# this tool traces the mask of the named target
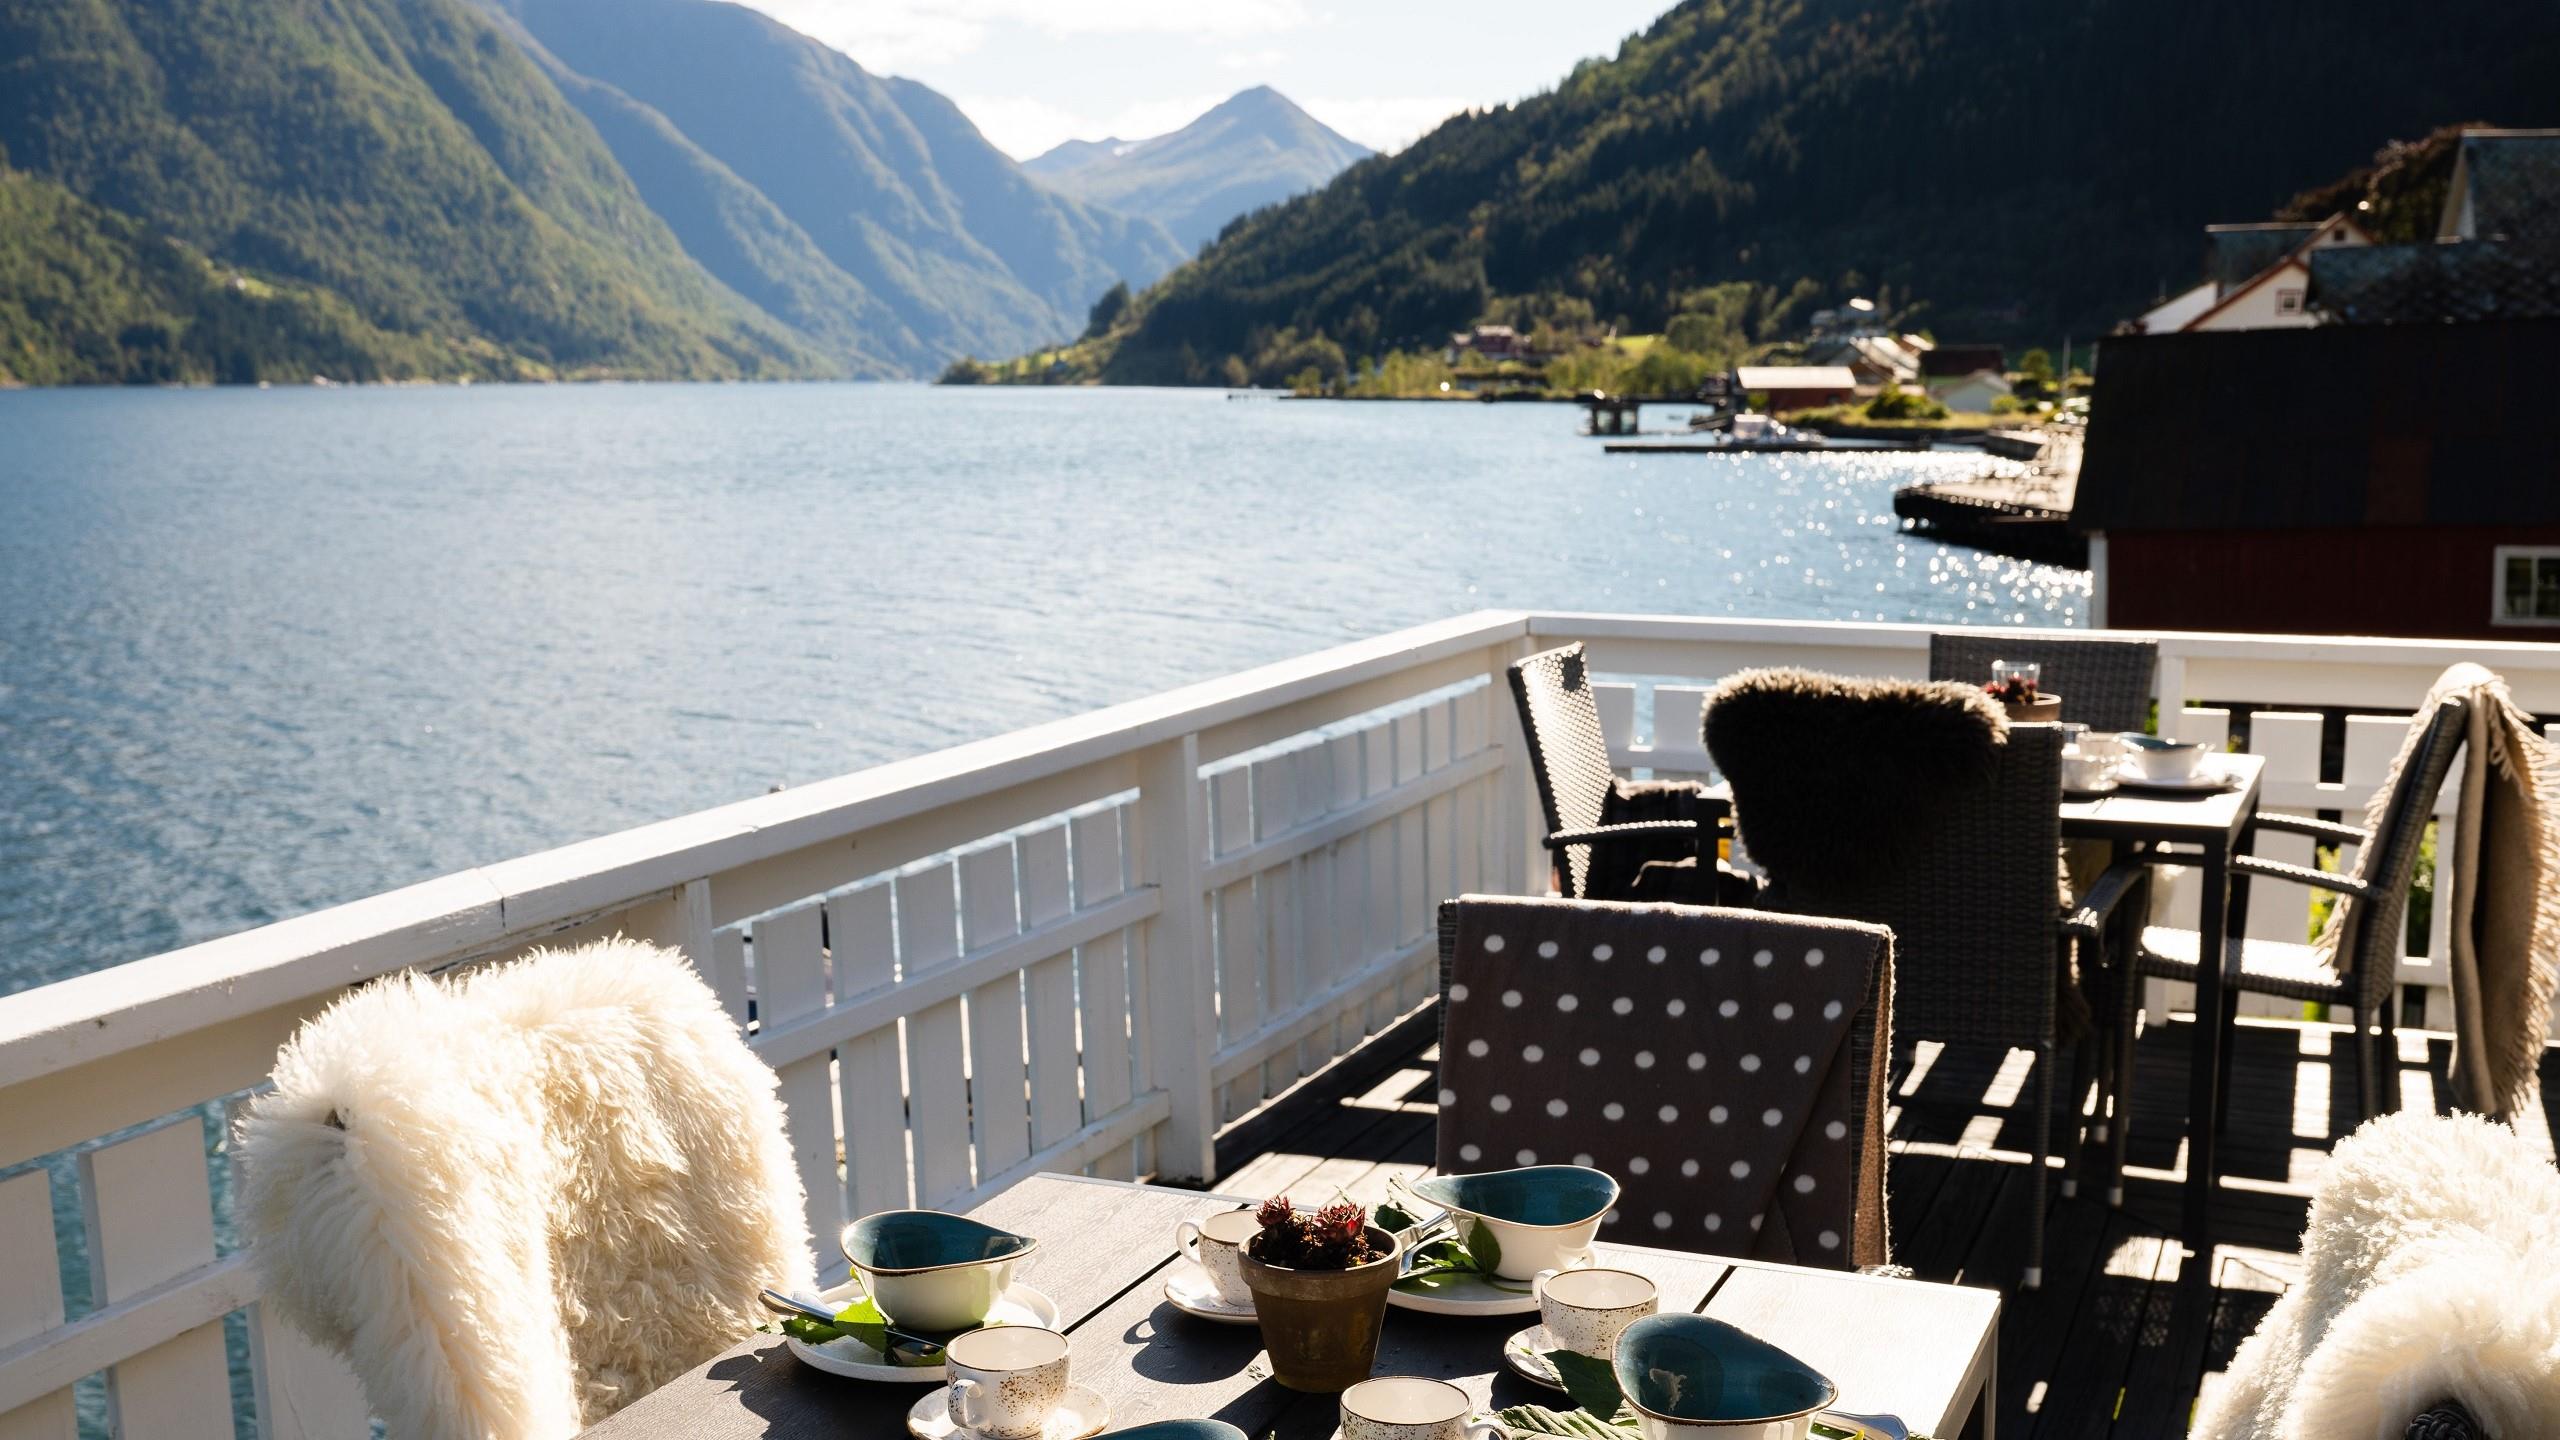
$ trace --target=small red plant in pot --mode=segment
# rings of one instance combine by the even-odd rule
[[[1373,1364],[1388,1291],[1399,1274],[1400,1240],[1371,1222],[1362,1207],[1342,1201],[1313,1211],[1298,1210],[1285,1196],[1266,1201],[1255,1216],[1261,1228],[1242,1250],[1241,1269],[1253,1297],[1274,1380],[1291,1389],[1335,1393],[1367,1377]]]

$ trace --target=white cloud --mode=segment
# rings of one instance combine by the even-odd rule
[[[1215,62],[1220,68],[1233,71],[1252,70],[1270,70],[1287,60],[1287,53],[1277,48],[1263,48],[1249,51],[1232,51],[1220,54]]]
[[[758,9],[850,55],[870,69],[892,70],[953,60],[978,50],[992,28],[1025,28],[1049,35],[1153,34],[1230,39],[1294,30],[1312,19],[1301,0],[1219,0],[1212,5],[1193,0],[750,0]]]
[[[1304,109],[1335,130],[1374,149],[1391,152],[1400,149],[1435,128],[1442,121],[1477,103],[1461,96],[1293,96]]]

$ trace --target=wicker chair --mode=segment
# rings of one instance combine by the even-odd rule
[[[2399,1107],[2393,993],[2403,947],[2408,902],[2424,831],[2467,729],[2469,701],[2456,695],[2413,721],[2413,744],[2404,757],[2377,831],[2290,815],[2260,814],[2254,828],[2312,836],[2316,841],[2360,846],[2353,873],[2320,871],[2244,855],[2233,857],[2230,915],[2234,930],[2246,919],[2245,882],[2261,877],[2335,891],[2344,907],[2333,963],[2315,945],[2225,936],[2221,1094],[2227,1104],[2238,995],[2252,993],[2346,1007],[2354,1027],[2356,1095],[2361,1120]],[[2147,925],[2130,953],[2131,981],[2116,986],[2117,1123],[2111,1128],[2110,1203],[2119,1203],[2132,1105],[2132,1041],[2144,978],[2195,981],[2202,944],[2196,931]]]
[[[2458,1402],[2449,1401],[2426,1410],[2414,1417],[2404,1434],[2404,1440],[2491,1440],[2486,1431],[2480,1428],[2467,1409]]]
[[[1853,681],[1794,672],[1758,672],[1729,680],[1707,703],[1706,743],[1732,788],[1735,820],[1742,843],[1769,872],[1763,903],[1773,908],[1882,923],[1895,931],[1896,981],[1893,1030],[1899,1045],[1926,1039],[1953,1045],[2032,1049],[2038,1055],[2033,1174],[2041,1181],[2051,1152],[2057,1056],[2068,1037],[2085,1079],[2094,1075],[2093,1060],[2058,1020],[2066,997],[2075,1032],[2088,1032],[2087,1009],[2070,977],[2069,947],[2097,948],[2112,916],[2106,907],[2063,907],[2060,874],[2059,759],[2064,733],[2053,725],[2008,725],[1981,779],[1948,791],[1910,796],[1844,789],[1835,772],[1852,771],[1849,785],[1873,787],[1877,780],[1835,760],[1827,766],[1760,744],[1742,744],[1748,709],[1761,708],[1759,734],[1824,733],[1829,727],[1815,711],[1873,712],[1879,723],[1908,728],[1912,709],[1932,704],[2000,726],[1981,694],[1950,685]],[[2025,1289],[2040,1286],[2046,1194],[2036,1185]],[[1801,827],[1822,826],[1821,843],[1762,844],[1773,826]],[[2108,894],[2118,898],[2135,887],[2112,871]],[[1885,779],[1909,764],[1877,766]]]
[[[1577,643],[1525,657],[1508,668],[1546,825],[1545,847],[1556,854],[1557,891],[1575,899],[1710,899],[1715,853],[1713,819],[1607,822],[1621,787],[1611,767],[1582,644]],[[1690,869],[1689,876],[1662,880],[1671,866]],[[1610,852],[1604,860],[1594,854],[1604,846]]]
[[[2147,727],[2159,646],[2152,642],[2067,638],[1986,630],[1966,630],[1931,634],[1929,678],[1980,685],[1988,681],[1991,664],[1998,659],[2040,665],[2041,687],[2059,695],[2064,703],[2060,719],[2087,725],[2097,731],[2144,731]]]

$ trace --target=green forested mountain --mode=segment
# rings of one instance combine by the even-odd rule
[[[1181,256],[1161,227],[1061,197],[1026,177],[939,94],[880,76],[752,11],[713,0],[0,0],[0,262],[1,381],[274,378],[756,377],[928,373],[959,351],[1002,352],[1075,330],[1093,299],[1118,282],[1153,280]]]
[[[406,339],[377,357],[397,374],[423,357],[495,350],[497,373],[760,376],[826,369],[810,346],[718,285],[687,257],[586,122],[491,23],[457,0],[0,0],[0,141],[9,162],[219,262],[339,297],[371,328]]]
[[[1023,169],[1063,193],[1160,222],[1189,253],[1216,236],[1231,219],[1320,186],[1372,151],[1330,129],[1273,88],[1258,85],[1228,98],[1178,130],[1140,140],[1068,141],[1024,163]]]
[[[1107,379],[1215,382],[1280,351],[1368,356],[1433,345],[1478,316],[1570,311],[1650,332],[1740,282],[1799,297],[1882,286],[1929,303],[1910,319],[1953,338],[2037,341],[2098,334],[2192,272],[2198,226],[2266,214],[2312,178],[2345,172],[2389,140],[2480,115],[2511,126],[2560,124],[2560,6],[2491,0],[2412,6],[2378,0],[2080,0],[1686,0],[1608,59],[1580,64],[1551,93],[1451,120],[1404,152],[1359,163],[1321,191],[1253,215],[1125,310],[1092,349]]]
[[[1145,284],[1186,254],[1156,223],[1083,204],[1046,190],[987,142],[948,99],[915,82],[873,75],[845,56],[746,7],[703,0],[483,0],[518,23],[691,254],[729,286],[803,329],[840,328],[905,370],[929,370],[963,349],[1011,350],[1074,332],[1094,298],[1122,279]]]

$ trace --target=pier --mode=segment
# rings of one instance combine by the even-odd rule
[[[1904,486],[1894,493],[1894,510],[1909,532],[2042,563],[2087,568],[2088,541],[2070,525],[2082,450],[2081,436],[2057,429],[2047,432],[2040,457],[2019,471],[1986,471],[1972,477]]]

